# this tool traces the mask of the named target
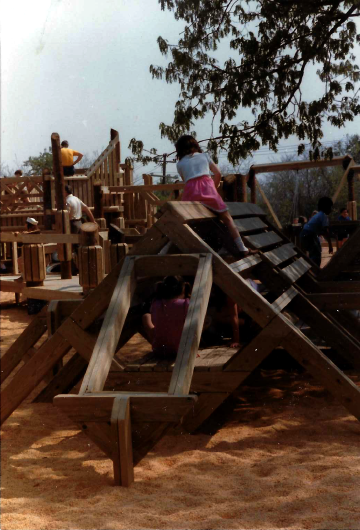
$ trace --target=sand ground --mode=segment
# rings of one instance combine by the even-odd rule
[[[2,426],[2,485],[1,528],[5,530],[65,530],[172,529],[360,529],[360,423],[304,372],[279,370],[273,371],[258,370],[240,390],[230,406],[223,408],[206,431],[196,435],[165,436],[135,469],[135,483],[128,489],[113,486],[112,464],[97,447],[64,416],[50,404],[31,404],[31,395]],[[2,351],[6,350],[31,320],[24,309],[11,306],[1,312]],[[134,338],[128,350],[141,348],[141,339]],[[223,427],[216,431],[217,420],[225,421]],[[1,301],[12,300],[14,295],[5,295]]]

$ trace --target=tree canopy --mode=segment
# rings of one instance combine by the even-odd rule
[[[161,135],[174,142],[180,135],[191,131],[196,121],[210,115],[219,121],[219,135],[208,140],[208,147],[215,157],[218,149],[227,149],[230,163],[236,164],[264,144],[274,151],[281,140],[295,134],[300,141],[298,151],[300,155],[304,150],[304,139],[309,140],[312,146],[310,158],[319,158],[321,141],[326,123],[340,127],[360,113],[357,83],[360,78],[359,68],[353,53],[354,44],[360,40],[353,17],[360,16],[360,0],[345,1],[329,0],[158,0],[162,10],[168,9],[173,12],[176,19],[185,22],[185,28],[177,43],[170,43],[162,37],[157,38],[161,54],[172,57],[166,67],[151,65],[150,70],[152,77],[181,85],[179,98],[176,103],[173,124],[160,123]],[[306,75],[313,64],[317,70],[318,85],[322,86],[320,96],[305,101],[303,94]],[[247,107],[251,109],[252,119],[239,121],[239,110]],[[140,154],[143,144],[133,139],[130,144],[134,154]],[[227,47],[226,60],[220,61],[217,51],[221,45],[221,53]],[[321,154],[331,157],[331,150]]]

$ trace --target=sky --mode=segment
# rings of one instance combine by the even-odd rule
[[[50,145],[51,133],[58,132],[61,139],[67,139],[73,149],[90,155],[103,150],[110,139],[110,127],[119,130],[121,143],[121,161],[131,154],[128,148],[129,141],[133,137],[144,142],[145,148],[155,147],[162,153],[171,153],[174,149],[170,142],[160,138],[159,125],[161,121],[171,124],[179,86],[152,79],[149,69],[150,64],[166,65],[166,60],[160,53],[156,40],[159,34],[173,43],[177,41],[183,27],[182,23],[175,20],[172,13],[161,11],[158,0],[38,0],[3,0],[1,10],[1,163],[15,169],[30,156],[36,156]],[[277,156],[265,149],[261,149],[248,164],[268,162],[295,151],[296,138],[281,142],[281,149]],[[350,123],[342,130],[328,127],[324,133],[324,141],[338,140],[346,135],[359,133],[359,121]],[[210,136],[210,120],[195,124],[199,140]],[[316,77],[310,72],[305,88],[312,96],[316,89]],[[159,171],[152,166],[145,168],[136,163],[134,173],[139,180],[142,172]],[[175,164],[168,166],[169,172],[175,172]],[[360,62],[360,46],[355,50]],[[241,117],[246,118],[247,109]],[[224,154],[221,161],[227,162]]]

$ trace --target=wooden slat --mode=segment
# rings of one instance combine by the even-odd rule
[[[265,216],[264,212],[258,205],[251,203],[228,202],[226,205],[228,207],[230,215],[235,219],[239,217],[256,216]]]
[[[90,361],[89,366],[84,378],[80,391],[82,393],[94,391],[102,389],[106,379],[127,314],[135,287],[134,274],[134,258],[127,258],[125,260],[119,278],[112,295],[111,300]]]
[[[206,313],[212,285],[212,257],[210,253],[205,257],[200,257],[198,269],[196,274],[189,306],[182,334],[172,377],[169,387],[169,394],[188,394],[191,382],[197,352]]]
[[[295,297],[298,293],[298,291],[292,287],[291,287],[272,303],[272,306],[276,312],[281,312]]]
[[[297,256],[297,251],[292,243],[288,243],[278,248],[265,252],[264,255],[274,266],[277,266],[291,258]]]
[[[300,278],[309,270],[311,269],[311,265],[302,258],[300,258],[281,270],[280,274],[285,276],[291,283],[294,283]]]
[[[231,264],[230,263],[230,267],[234,272],[239,273],[252,269],[254,267],[262,261],[261,257],[258,255],[251,255],[249,256]]]
[[[236,226],[239,230],[240,234],[243,234],[254,231],[266,229],[267,225],[260,218],[256,217],[252,217],[248,218],[236,219],[234,221]]]
[[[282,238],[274,232],[264,232],[266,233],[257,234],[244,237],[244,240],[252,246],[256,248],[256,249],[260,249],[268,247],[276,244],[281,242]]]

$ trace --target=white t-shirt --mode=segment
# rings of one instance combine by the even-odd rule
[[[210,169],[209,164],[214,163],[208,154],[196,152],[189,155],[185,155],[177,164],[177,170],[178,172],[185,182],[185,183],[192,179],[205,175],[210,175]]]
[[[71,194],[66,197],[66,202],[67,210],[69,211],[70,219],[71,220],[77,220],[81,219],[82,215],[82,206],[86,205],[78,198]]]

